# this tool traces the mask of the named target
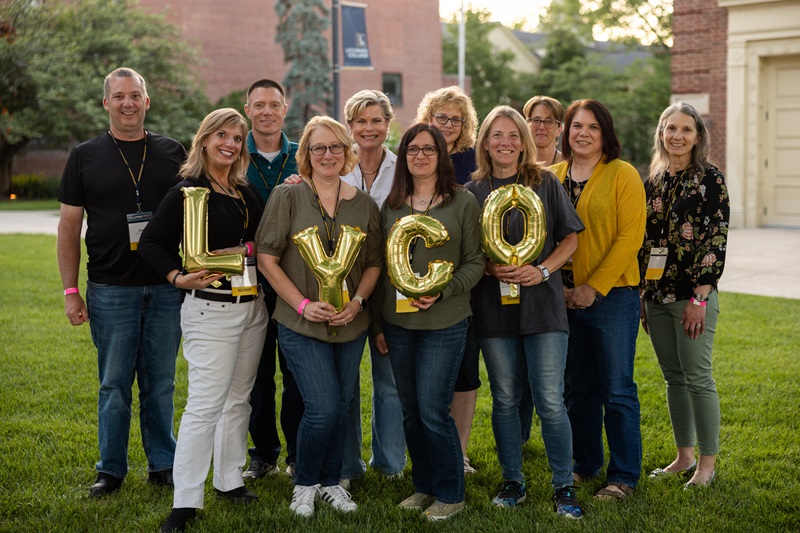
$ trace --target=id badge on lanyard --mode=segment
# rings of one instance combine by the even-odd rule
[[[140,212],[127,214],[127,219],[129,232],[130,248],[133,252],[137,250],[141,235],[149,221],[152,219],[153,214],[150,210],[145,212]]]
[[[659,280],[663,275],[665,268],[668,250],[667,247],[659,247],[651,249],[645,277],[646,280]]]
[[[398,290],[396,290],[396,313],[400,314],[403,313],[412,313],[420,311],[420,309],[411,305],[414,300],[413,298],[410,298],[404,295]]]
[[[244,257],[245,262],[244,271],[242,275],[231,276],[232,296],[256,295],[258,291],[256,268],[256,257]]]
[[[516,291],[512,291],[511,284],[502,281],[498,281],[500,285],[501,305],[516,305],[520,304],[520,288],[521,287],[517,286]]]

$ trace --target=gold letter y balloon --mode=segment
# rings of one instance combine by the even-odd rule
[[[438,220],[426,215],[413,214],[404,216],[394,224],[388,234],[386,247],[388,274],[393,285],[405,296],[416,299],[422,296],[433,296],[439,294],[451,280],[454,268],[452,262],[442,261],[429,262],[427,275],[421,277],[416,275],[411,267],[409,259],[409,249],[412,242],[419,237],[424,239],[425,246],[429,248],[444,244],[450,238],[447,230]]]
[[[213,254],[208,251],[208,245],[207,232],[208,228],[207,211],[207,201],[209,189],[201,187],[183,187],[184,201],[184,229],[183,242],[184,268],[189,272],[194,272],[206,269],[213,273],[219,273],[228,275],[243,275],[244,267],[244,254]]]

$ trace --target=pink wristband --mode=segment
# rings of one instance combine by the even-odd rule
[[[695,305],[703,307],[706,307],[707,303],[706,301],[701,301],[703,302],[696,300],[693,296],[691,299],[691,302]]]
[[[246,256],[250,257],[253,256],[253,247],[251,243],[249,242],[245,242],[244,245],[246,249]]]
[[[306,298],[299,305],[297,309],[298,314],[303,315],[303,312],[305,307],[309,302],[310,304],[310,299]]]
[[[68,288],[64,290],[64,296],[72,294],[79,293],[79,289],[76,287],[71,287],[73,288]]]

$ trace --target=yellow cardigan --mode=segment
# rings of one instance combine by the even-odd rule
[[[575,208],[586,229],[578,234],[578,246],[572,260],[575,286],[587,283],[604,296],[614,287],[637,286],[640,280],[640,273],[637,256],[643,242],[646,219],[646,201],[643,183],[638,173],[632,165],[617,158],[609,163],[602,161],[595,167]],[[565,161],[550,167],[562,183],[565,179],[569,163]]]

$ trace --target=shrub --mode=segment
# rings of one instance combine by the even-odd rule
[[[11,192],[21,199],[46,199],[57,198],[61,179],[57,178],[44,176],[43,174],[34,173],[32,174],[21,174],[12,177],[11,184]]]

